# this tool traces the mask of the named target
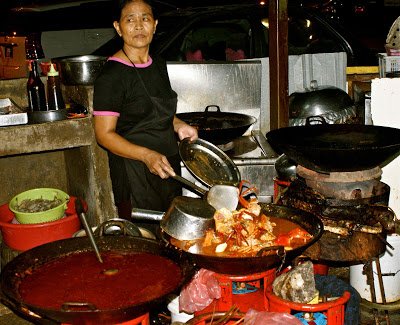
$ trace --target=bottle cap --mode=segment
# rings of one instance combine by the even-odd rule
[[[59,76],[59,72],[55,70],[54,65],[53,63],[50,63],[50,69],[48,73],[47,72],[47,76]]]

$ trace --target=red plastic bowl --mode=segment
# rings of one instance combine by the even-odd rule
[[[15,216],[9,208],[7,203],[0,206],[0,226],[4,244],[6,244],[11,249],[19,251],[25,251],[37,246],[47,243],[62,239],[71,238],[74,233],[78,231],[81,227],[80,221],[75,210],[75,203],[76,197],[70,197],[70,199],[65,212],[66,216],[56,221],[38,224],[19,224],[11,223]]]

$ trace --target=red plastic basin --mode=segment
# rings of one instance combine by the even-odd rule
[[[62,239],[71,238],[73,234],[81,228],[80,220],[75,210],[75,203],[76,197],[70,197],[64,217],[56,221],[37,224],[20,224],[12,223],[14,216],[13,212],[9,208],[7,203],[0,206],[0,227],[4,243],[11,249],[19,251],[25,251],[37,246],[54,241]]]

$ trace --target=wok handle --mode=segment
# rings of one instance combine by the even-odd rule
[[[207,112],[208,114],[209,108],[214,107],[215,107],[217,112],[220,113],[221,111],[220,112],[220,107],[217,105],[208,105],[207,107],[206,105],[205,112],[206,114]]]
[[[134,219],[138,220],[157,221],[161,221],[164,215],[164,212],[157,211],[153,210],[149,210],[136,208],[133,208],[131,212],[131,218]]]

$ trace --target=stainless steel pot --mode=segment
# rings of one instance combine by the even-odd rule
[[[102,69],[104,64],[107,60],[107,57],[90,55],[85,55],[83,56],[70,56],[54,58],[52,60],[53,63],[55,63],[60,74],[60,78],[63,84],[68,85],[93,85],[95,80]]]
[[[214,218],[215,209],[205,201],[201,199],[183,196],[179,196],[174,198],[169,208],[165,213],[157,211],[134,208],[131,213],[132,219],[141,220],[147,220],[160,221],[160,225],[163,231],[174,238],[181,240],[191,240],[204,237],[206,230],[211,228],[215,228],[215,223]]]

